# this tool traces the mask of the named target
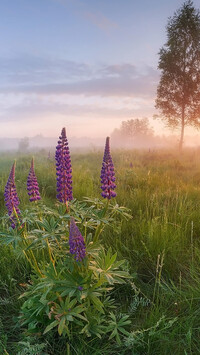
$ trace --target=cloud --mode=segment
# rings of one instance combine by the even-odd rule
[[[115,64],[103,67],[102,70],[102,72],[104,75],[118,77],[134,77],[138,75],[138,70],[136,66],[132,64],[128,63],[124,63],[126,64]]]
[[[134,65],[129,63],[95,66],[83,63],[79,63],[72,61],[49,58],[42,58],[34,56],[25,55],[14,58],[0,58],[0,68],[2,80],[0,87],[0,93],[12,93],[17,94],[22,93],[26,95],[34,94],[47,95],[61,95],[65,94],[76,95],[108,97],[137,97],[152,98],[155,96],[155,92],[159,77],[156,69],[146,66],[142,68],[138,68]]]
[[[61,5],[69,10],[69,6],[71,10],[71,11],[83,19],[85,19],[93,25],[98,28],[107,33],[108,33],[112,30],[118,28],[118,25],[113,21],[109,19],[109,18],[99,11],[91,11],[91,5],[89,10],[88,7],[87,3],[82,2],[78,0],[52,0],[60,5]]]
[[[144,66],[139,68],[132,63],[114,63],[110,65],[103,64],[95,65],[62,59],[41,57],[34,55],[23,54],[10,58],[0,57],[0,72],[1,76],[0,89],[0,122],[2,131],[9,132],[14,136],[17,131],[20,136],[30,130],[36,132],[45,132],[48,125],[48,132],[53,131],[57,125],[62,125],[66,122],[77,129],[80,135],[85,124],[92,128],[96,135],[105,134],[106,128],[112,130],[117,126],[118,122],[136,117],[150,117],[154,112],[154,100],[158,76],[158,72],[152,67]],[[106,122],[103,124],[98,127],[98,122]]]
[[[107,33],[111,30],[114,29],[115,29],[118,27],[116,23],[112,21],[105,16],[99,12],[94,13],[90,11],[86,11],[85,13],[84,11],[84,17],[90,21],[94,25]]]
[[[46,118],[63,116],[70,120],[74,117],[78,117],[82,119],[89,118],[99,118],[108,120],[109,119],[128,119],[134,116],[140,116],[149,115],[152,113],[152,109],[148,102],[142,101],[140,105],[136,104],[131,107],[124,106],[120,107],[108,107],[100,103],[99,105],[86,103],[84,104],[68,104],[56,102],[45,102],[39,101],[35,99],[25,100],[18,104],[8,108],[0,116],[0,122],[19,122],[28,121],[32,122],[41,121]]]
[[[85,78],[92,74],[90,66],[84,63],[79,63],[63,59],[48,58],[39,56],[32,55],[25,53],[21,53],[23,54],[11,57],[0,57],[0,65],[1,81],[1,85],[7,83],[14,85],[35,84],[40,83],[45,84],[54,82],[61,82],[64,78],[68,80],[68,82]]]

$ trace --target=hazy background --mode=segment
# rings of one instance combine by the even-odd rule
[[[165,28],[169,16],[173,16],[174,12],[182,5],[183,1],[179,0],[143,0],[139,1],[129,0],[28,0],[8,0],[0,2],[0,78],[0,149],[17,149],[21,138],[29,136],[29,147],[38,145],[40,147],[54,145],[63,126],[67,127],[67,135],[73,145],[103,145],[106,136],[111,135],[115,128],[119,128],[122,121],[137,118],[147,117],[154,130],[155,136],[172,135],[171,131],[167,130],[162,123],[152,118],[156,112],[154,108],[157,84],[159,80],[159,73],[157,69],[159,48],[166,42],[166,33]],[[198,143],[199,137],[186,137],[197,133],[191,129],[187,127],[185,142],[191,145]],[[199,0],[193,0],[194,6],[199,7]],[[166,137],[156,142],[167,141]],[[173,142],[177,141],[179,137],[173,137]]]

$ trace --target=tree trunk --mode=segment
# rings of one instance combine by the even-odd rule
[[[183,147],[183,143],[184,133],[184,126],[185,126],[183,122],[182,123],[181,130],[181,134],[179,144],[179,152],[181,152]]]
[[[183,147],[184,132],[185,124],[185,105],[182,106],[182,110],[181,125],[181,134],[179,144],[179,152],[181,152]]]

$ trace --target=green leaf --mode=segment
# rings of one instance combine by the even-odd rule
[[[117,334],[117,328],[115,328],[112,332],[109,338],[109,340],[116,336]]]
[[[90,297],[93,303],[96,307],[101,313],[104,313],[104,309],[103,309],[104,307],[102,302],[93,294],[91,294]]]
[[[56,320],[54,321],[47,326],[44,331],[43,334],[45,334],[55,327],[60,323],[58,322],[60,321]]]
[[[123,328],[122,327],[118,327],[118,330],[125,335],[129,336],[131,334]],[[130,323],[131,323],[131,322],[130,321]]]
[[[59,323],[58,330],[59,335],[62,335],[63,331],[63,330],[65,327],[65,320],[66,322],[65,316],[63,316],[60,321]]]

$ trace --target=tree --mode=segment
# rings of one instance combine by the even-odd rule
[[[18,144],[18,148],[19,152],[27,152],[29,145],[29,138],[27,137],[25,137],[21,139],[20,140]]]
[[[193,2],[189,0],[185,2],[179,10],[175,12],[174,16],[169,19],[167,26],[167,43],[160,49],[159,56],[159,62],[158,67],[161,71],[161,76],[157,91],[156,107],[160,111],[162,120],[166,122],[169,127],[175,128],[180,127],[181,131],[179,145],[181,151],[183,144],[185,126],[192,126],[196,128],[200,128],[200,12],[193,7]]]
[[[137,137],[152,136],[153,134],[153,130],[149,125],[149,120],[146,118],[139,119],[137,118],[135,119],[128,120],[126,121],[122,121],[122,123],[120,129],[121,135],[127,137],[134,138],[132,137]]]

